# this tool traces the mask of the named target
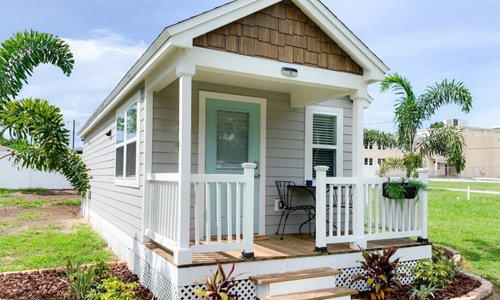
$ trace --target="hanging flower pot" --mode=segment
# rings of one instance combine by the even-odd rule
[[[410,185],[407,181],[406,183],[396,182],[385,182],[387,183],[383,183],[383,197],[393,199],[399,198],[400,199],[414,199],[417,195],[417,187],[413,185]],[[399,185],[399,187],[393,188],[392,185]],[[398,193],[397,195],[393,193]]]

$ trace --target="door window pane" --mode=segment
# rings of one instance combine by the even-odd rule
[[[249,125],[249,113],[218,110],[217,115],[217,141],[216,170],[238,170],[242,169],[241,164],[248,161],[248,147]]]
[[[336,175],[336,150],[334,149],[327,149],[313,148],[313,178],[316,178],[316,172],[314,169],[315,166],[328,166],[329,168],[327,172],[326,171],[327,177],[335,177]]]
[[[124,128],[125,124],[124,113],[122,113],[117,117],[116,124],[116,144],[122,143],[124,140]]]

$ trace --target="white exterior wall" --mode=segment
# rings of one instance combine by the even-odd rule
[[[134,238],[139,239],[142,235],[142,208],[144,157],[144,98],[141,93],[140,110],[140,162],[139,173],[140,179],[140,188],[120,186],[115,185],[115,136],[116,132],[115,127],[115,110],[110,114],[94,129],[90,133],[85,136],[83,157],[85,162],[90,169],[90,174],[93,178],[90,181],[91,186],[89,203],[90,209],[104,218],[109,222],[122,230]],[[105,134],[111,129],[112,135],[109,137]],[[137,90],[130,94],[130,96],[134,95]]]
[[[0,159],[0,188],[16,189],[25,188],[38,188],[55,189],[72,189],[71,185],[64,176],[59,173],[43,172],[32,169],[28,169],[12,165],[14,164],[7,158]],[[0,157],[7,155],[10,152],[0,152]]]

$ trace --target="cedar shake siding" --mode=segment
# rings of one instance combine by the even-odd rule
[[[362,75],[364,70],[334,41],[291,1],[285,0],[227,25],[195,38],[192,42],[194,46],[251,56],[326,69]]]

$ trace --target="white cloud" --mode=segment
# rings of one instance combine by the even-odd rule
[[[24,87],[18,98],[36,97],[46,99],[60,108],[66,121],[71,122],[74,118],[80,126],[86,121],[99,105],[111,92],[126,73],[146,50],[147,46],[144,42],[131,40],[108,29],[98,29],[92,31],[92,39],[79,39],[65,38],[74,54],[75,64],[73,72],[69,78],[63,75],[61,71],[52,65],[44,65],[37,68],[34,72],[34,76],[28,80],[29,84]]]

